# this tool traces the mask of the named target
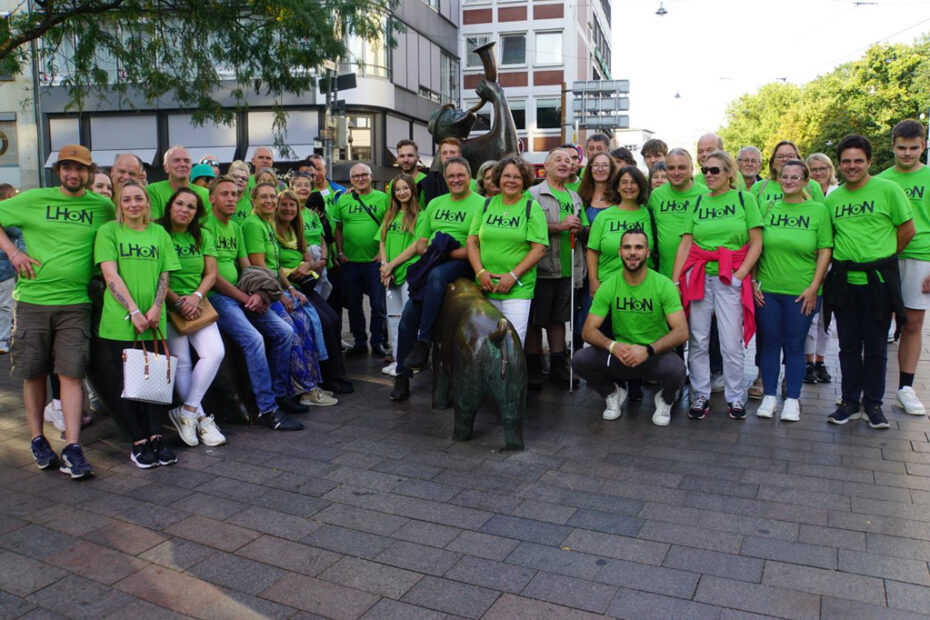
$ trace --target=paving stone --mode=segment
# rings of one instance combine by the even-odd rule
[[[798,524],[785,521],[754,516],[744,516],[735,520],[732,514],[721,512],[673,506],[656,503],[646,503],[638,516],[645,521],[645,519],[687,525],[700,524],[700,527],[719,531],[736,533],[751,536],[760,536],[792,541],[797,540]]]
[[[175,502],[170,506],[181,511],[220,520],[224,520],[242,511],[247,507],[244,503],[206,494],[194,493]]]
[[[0,617],[7,618],[14,618],[27,617],[27,613],[36,608],[34,604],[27,600],[0,590]]]
[[[646,521],[636,537],[661,542],[665,542],[730,553],[738,553],[743,536],[722,532],[707,530],[706,528],[664,523],[655,521]]]
[[[471,556],[465,556],[451,569],[445,574],[445,578],[506,592],[519,593],[530,581],[537,571],[517,566],[478,558]]]
[[[185,570],[216,553],[216,549],[183,539],[175,538],[166,541],[141,554],[140,558],[159,565],[181,571]]]
[[[895,620],[916,620],[927,617],[923,614],[916,614],[897,609],[876,605],[870,605],[853,601],[825,596],[822,599],[822,618],[841,618],[845,620],[876,620],[880,619]]]
[[[330,504],[322,499],[276,489],[269,489],[254,499],[250,500],[251,504],[305,518],[310,517]]]
[[[812,566],[828,569],[837,569],[837,549],[823,546],[788,542],[762,538],[746,537],[739,551],[741,555],[766,559]]]
[[[507,557],[506,562],[522,566],[589,580],[593,579],[598,574],[600,567],[606,564],[606,559],[595,555],[576,552],[566,547],[554,547],[523,542]]]
[[[408,520],[405,524],[391,534],[393,538],[435,547],[444,547],[454,540],[463,530],[456,528],[415,520]]]
[[[131,555],[136,555],[161,543],[166,540],[166,536],[141,526],[124,522],[116,521],[111,524],[93,531],[83,536],[85,540],[113,548]]]
[[[127,605],[118,609],[104,617],[104,620],[137,620],[142,617],[148,620],[181,620],[186,617],[169,610],[140,599],[135,599]]]
[[[758,583],[762,580],[763,560],[695,548],[672,545],[662,566],[699,573]]]
[[[320,527],[321,523],[257,506],[250,506],[229,519],[229,523],[255,531],[293,540],[301,540]]]
[[[346,485],[342,486],[325,495],[324,499],[395,515],[467,529],[478,529],[491,517],[491,513],[470,508],[382,492]]]
[[[512,517],[501,515],[495,515],[479,530],[484,533],[513,538],[520,540],[548,545],[559,545],[571,532],[572,528],[524,518]]]
[[[286,571],[242,557],[222,552],[218,552],[188,569],[187,573],[201,580],[253,595],[257,594],[288,574]]]
[[[895,557],[917,559],[930,562],[930,542],[880,534],[865,533],[867,550],[873,553]]]
[[[472,508],[490,513],[505,512],[509,512],[515,509],[519,504],[521,500],[511,493],[498,493],[469,489],[464,489],[450,501],[453,504]]]
[[[596,510],[584,509],[577,509],[564,524],[578,528],[613,534],[635,537],[646,520]]]
[[[438,549],[404,541],[396,541],[375,557],[376,561],[394,566],[432,575],[441,576],[453,566],[460,558],[460,554],[447,550]]]
[[[247,503],[251,502],[268,490],[262,486],[228,478],[216,477],[200,487],[201,491],[207,493],[234,500]]]
[[[660,565],[665,557],[670,545],[666,544],[585,530],[576,529],[563,541],[563,546],[576,551],[647,564]]]
[[[233,551],[253,540],[260,535],[256,532],[224,522],[199,516],[192,516],[166,529],[166,533],[226,551]]]
[[[728,480],[716,479],[703,476],[696,476],[690,475],[684,476],[679,488],[683,489],[728,495],[732,495],[740,497],[754,498],[758,495],[759,488],[759,484],[741,483]]]
[[[315,514],[314,519],[322,522],[371,533],[386,536],[390,535],[407,523],[408,519],[343,504],[332,504]]]
[[[667,596],[623,588],[620,588],[607,610],[607,615],[634,620],[677,620],[685,617],[691,620],[716,620],[721,612],[717,607]]]
[[[812,567],[768,561],[765,566],[762,582],[766,585],[831,596],[874,604],[884,604],[885,596],[882,580]]]
[[[391,539],[385,537],[331,525],[324,525],[313,532],[300,542],[339,553],[361,558],[372,559],[393,543]]]
[[[548,573],[541,572],[526,586],[521,595],[596,613],[604,613],[617,591],[615,587]]]
[[[927,562],[923,561],[889,557],[845,549],[839,549],[839,571],[917,584],[926,586],[930,586],[930,577]]]
[[[291,571],[313,576],[317,575],[336,562],[343,556],[329,551],[270,536],[263,536],[239,549],[236,554]]]
[[[389,599],[381,599],[362,616],[363,620],[442,620],[448,617],[443,613]]]
[[[803,543],[863,551],[866,550],[866,533],[826,527],[802,524],[799,531],[798,542]]]
[[[453,541],[446,546],[447,550],[471,555],[491,560],[504,560],[520,542],[507,538],[485,534],[478,532],[462,531]]]
[[[394,487],[393,492],[404,495],[441,502],[445,502],[450,500],[462,491],[461,487],[421,480],[406,480]]]
[[[608,559],[601,567],[595,579],[600,582],[682,598],[688,599],[692,597],[700,576],[696,573],[674,569],[640,564],[623,560]]]
[[[483,620],[591,620],[604,617],[598,614],[594,614],[544,601],[517,596],[510,594],[504,594],[497,599],[492,607],[483,616]]]
[[[66,504],[56,504],[46,509],[30,515],[30,520],[41,524],[45,527],[52,529],[74,536],[82,536],[101,527],[113,526],[118,521]]]
[[[145,567],[148,562],[88,541],[79,541],[74,544],[47,557],[46,561],[65,570],[94,580],[101,583],[109,585]]]
[[[130,508],[120,513],[120,518],[153,530],[163,530],[182,521],[189,516],[188,513],[179,510],[153,504],[149,503],[141,503]]]
[[[885,581],[885,587],[888,607],[907,610],[925,615],[930,608],[930,589],[920,586],[892,581]]]
[[[374,594],[394,599],[399,599],[423,577],[413,572],[357,558],[344,558],[318,575],[321,580],[329,581]]]
[[[102,617],[122,607],[131,601],[132,597],[96,582],[76,575],[70,575],[30,595],[28,600],[43,607],[69,617]]]
[[[803,592],[798,592],[786,589],[709,576],[703,576],[693,599],[697,601],[751,612],[801,620],[814,620],[820,618],[820,596]]]
[[[397,475],[408,478],[415,478],[423,480],[430,480],[442,471],[442,468],[416,463],[412,463],[405,461],[392,458],[387,458],[372,467],[372,470],[384,473]]]
[[[28,557],[8,551],[0,551],[0,591],[13,594],[17,597],[24,597],[53,583],[65,577],[68,573]],[[10,605],[17,608],[22,605],[11,600]],[[15,617],[12,615],[0,614],[4,617]]]
[[[488,589],[435,577],[426,576],[401,599],[406,602],[468,618],[480,618],[498,597],[498,593]]]
[[[33,524],[10,532],[0,537],[0,546],[9,550],[32,558],[41,560],[77,542],[76,538],[42,526]]]

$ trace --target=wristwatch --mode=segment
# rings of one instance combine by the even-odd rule
[[[654,349],[651,344],[646,344],[645,347],[650,358],[654,356],[656,353]]]

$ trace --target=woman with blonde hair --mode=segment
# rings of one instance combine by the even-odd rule
[[[226,175],[233,178],[238,189],[239,195],[233,219],[241,225],[252,213],[252,204],[248,187],[250,175],[250,168],[244,161],[236,160],[229,165]]]

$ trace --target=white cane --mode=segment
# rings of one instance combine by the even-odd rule
[[[575,240],[575,234],[571,233],[570,237],[571,249],[570,286],[570,330],[568,342],[569,352],[569,367],[570,371],[569,392],[573,393],[573,366],[574,340],[574,316],[575,312],[574,281]]]

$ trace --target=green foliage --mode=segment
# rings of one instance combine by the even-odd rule
[[[917,118],[930,107],[930,37],[926,36],[911,45],[876,45],[869,48],[861,59],[842,65],[802,86],[780,83],[767,84],[756,93],[742,96],[727,107],[727,124],[719,132],[725,143],[735,149],[745,145],[757,145],[767,159],[778,140],[793,140],[804,155],[814,152],[824,152],[836,160],[835,145],[847,134],[858,133],[868,137],[873,143],[873,171],[884,169],[893,163],[890,140],[891,130],[896,123],[907,118]]]
[[[315,86],[315,71],[324,61],[347,56],[344,37],[351,35],[392,44],[397,25],[387,18],[397,0],[110,0],[34,0],[31,13],[23,1],[6,24],[0,25],[0,70],[17,74],[28,61],[31,43],[39,43],[42,67],[71,94],[71,109],[82,110],[90,95],[103,96],[126,107],[169,99],[181,107],[193,109],[195,121],[229,122],[233,112],[219,100],[225,95],[241,108],[253,93],[276,101],[287,95],[302,95]]]

